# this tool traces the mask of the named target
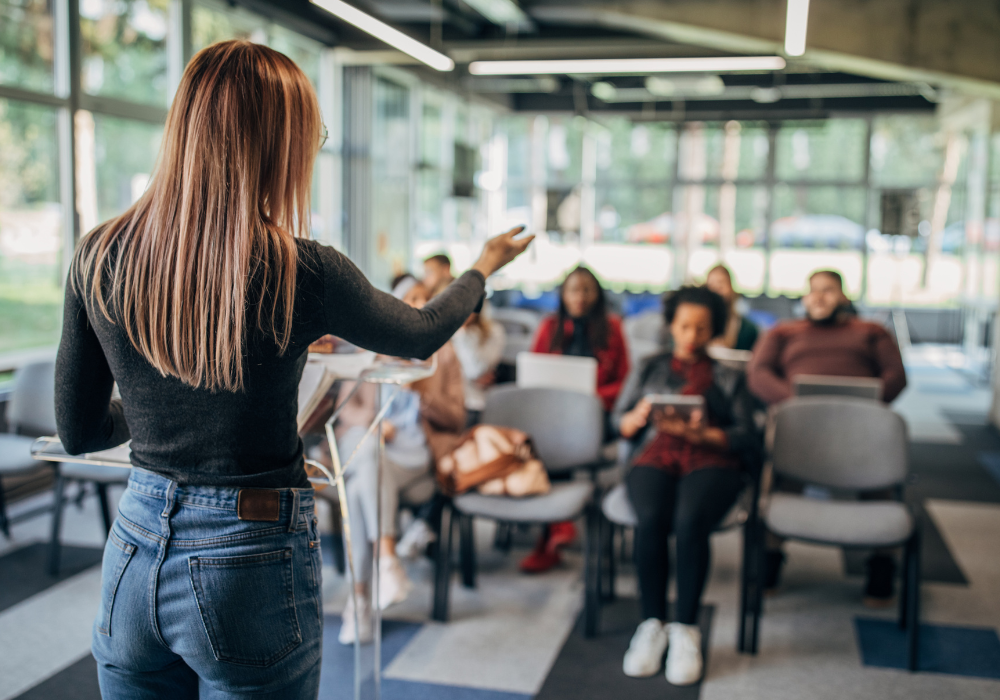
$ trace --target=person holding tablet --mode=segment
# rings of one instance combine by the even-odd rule
[[[734,503],[744,484],[742,470],[755,467],[760,456],[760,438],[753,419],[754,401],[746,387],[742,372],[720,365],[705,354],[709,342],[726,331],[728,306],[723,298],[704,287],[685,286],[669,295],[665,302],[665,320],[672,338],[672,349],[645,359],[629,376],[612,413],[612,423],[631,446],[625,485],[639,521],[635,533],[635,557],[643,620],[638,628],[622,663],[625,674],[635,677],[651,676],[661,671],[663,652],[669,648],[666,664],[666,679],[677,686],[694,683],[701,677],[703,665],[698,615],[710,560],[709,536]],[[667,624],[668,542],[671,532],[676,536],[677,599],[674,622]]]
[[[477,263],[433,302],[419,310],[373,288],[352,262],[333,248],[307,240],[313,163],[325,136],[317,98],[308,79],[291,59],[263,45],[229,40],[202,49],[187,66],[168,114],[157,167],[146,191],[130,209],[83,237],[73,258],[66,287],[62,335],[56,363],[56,408],[59,437],[70,455],[102,450],[131,440],[132,473],[105,548],[99,608],[91,642],[103,698],[315,698],[318,694],[323,626],[319,540],[296,422],[298,387],[310,344],[327,333],[382,354],[427,358],[441,347],[483,300],[485,278],[524,251],[532,238],[515,239],[520,228],[488,241]],[[115,381],[123,398],[111,399]]]

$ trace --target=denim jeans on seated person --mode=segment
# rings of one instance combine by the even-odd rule
[[[102,698],[115,700],[252,698],[313,699],[318,695],[322,637],[321,560],[312,489],[279,489],[271,505],[277,520],[239,520],[237,511],[240,488],[185,486],[145,470],[134,468],[104,551],[101,600],[91,645],[97,662]]]

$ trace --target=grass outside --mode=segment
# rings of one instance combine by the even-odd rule
[[[61,273],[57,264],[29,264],[0,257],[0,354],[14,352],[55,345],[60,337],[63,299],[61,284]],[[0,374],[0,382],[4,381]]]

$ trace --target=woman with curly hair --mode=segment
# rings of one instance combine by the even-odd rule
[[[630,373],[611,416],[619,435],[631,443],[630,470],[624,482],[639,521],[635,533],[635,557],[643,619],[622,662],[625,674],[635,677],[652,676],[661,670],[664,651],[669,647],[666,665],[666,680],[679,686],[694,683],[701,677],[703,664],[698,614],[710,560],[709,536],[732,506],[743,486],[743,470],[757,463],[760,442],[753,418],[753,401],[742,373],[715,363],[705,352],[711,340],[725,332],[728,310],[724,298],[702,286],[677,289],[665,301],[665,319],[673,341],[671,349],[646,359]],[[647,397],[656,393],[704,397],[704,409],[695,409],[687,419],[669,408],[656,409]],[[677,598],[674,621],[667,624],[668,542],[670,534],[676,535],[676,562]]]

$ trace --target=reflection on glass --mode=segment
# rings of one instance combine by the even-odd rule
[[[130,101],[164,106],[168,101],[167,35],[169,26],[168,15],[169,0],[80,0],[80,24],[82,60],[81,82],[84,91],[90,94],[108,96]]]
[[[54,25],[50,3],[45,0],[0,0],[0,83],[12,85],[27,89],[51,93],[54,86]]]
[[[0,353],[56,344],[59,338],[62,303],[62,272],[61,257],[63,250],[62,212],[59,197],[56,110],[0,98]]]

